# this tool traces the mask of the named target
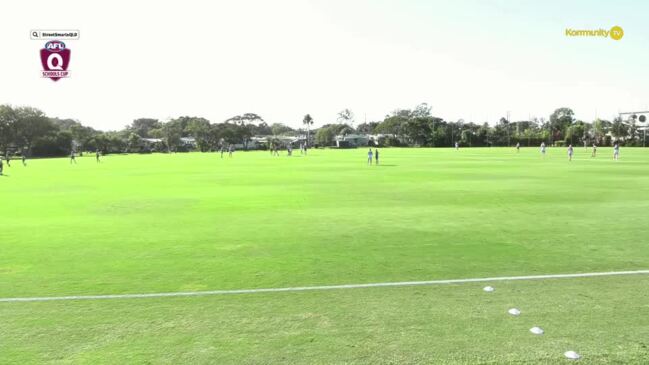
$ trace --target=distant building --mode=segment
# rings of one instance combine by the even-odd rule
[[[163,143],[163,140],[158,138],[142,138],[141,140],[146,143],[151,144],[159,143]]]
[[[279,147],[284,148],[290,145],[295,148],[299,148],[299,146],[306,143],[307,139],[306,135],[293,136],[279,135],[277,136],[270,135],[266,136],[257,136],[251,137],[249,144],[249,149],[262,149],[269,148],[271,144]],[[309,136],[309,145],[313,147],[313,136]]]
[[[188,149],[194,149],[198,146],[197,145],[195,138],[191,137],[182,137],[181,136],[180,141],[183,146],[184,147]]]
[[[360,134],[348,134],[346,135],[339,135],[335,137],[336,145],[339,148],[354,148],[364,146],[368,146],[370,139],[368,135]]]
[[[141,141],[141,148],[140,152],[151,152],[155,151],[159,152],[163,151],[167,151],[167,149],[163,139],[157,138],[142,138]]]
[[[391,146],[408,145],[408,140],[404,136],[393,134],[375,134],[370,136],[369,134],[370,144],[376,146]]]

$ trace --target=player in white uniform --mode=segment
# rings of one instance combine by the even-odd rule
[[[367,161],[368,165],[372,165],[373,153],[372,149],[370,148],[367,154],[368,158]]]
[[[619,144],[616,142],[614,145],[614,160],[619,160]]]
[[[567,153],[568,152],[569,161],[572,161],[572,157],[574,152],[572,144],[571,143],[568,147]]]
[[[597,147],[595,143],[593,143],[592,148],[592,152],[591,156],[592,158],[596,157]]]
[[[542,142],[540,147],[540,151],[541,151],[543,157],[545,157],[546,151],[546,146],[544,142]]]

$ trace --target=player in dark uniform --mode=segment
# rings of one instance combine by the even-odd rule
[[[375,165],[379,165],[379,150],[377,149],[375,149],[374,157],[375,163]]]
[[[0,176],[4,175],[3,174],[3,161],[1,157],[0,158]]]
[[[100,163],[100,156],[101,154],[99,150],[96,150],[96,162],[99,163]]]
[[[77,164],[75,152],[73,150],[70,155],[70,164],[75,163],[73,164]]]
[[[23,166],[26,166],[26,155],[23,153],[21,157],[22,162]]]

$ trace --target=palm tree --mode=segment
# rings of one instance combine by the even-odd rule
[[[307,136],[306,145],[308,146],[309,141],[310,129],[310,125],[313,125],[314,122],[312,116],[311,118],[310,114],[306,114],[303,119],[303,125],[306,125],[307,129]]]

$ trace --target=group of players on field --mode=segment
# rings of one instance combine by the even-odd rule
[[[613,157],[615,161],[619,160],[619,155],[620,147],[618,142],[615,142],[613,148]],[[569,144],[567,151],[569,161],[571,161],[574,154],[574,149],[572,144]],[[546,145],[543,141],[540,146],[540,152],[544,158],[546,154]],[[594,142],[592,145],[592,151],[591,156],[592,158],[596,157],[597,150],[597,146]],[[516,148],[517,152],[521,151],[520,150],[520,143],[517,143]]]
[[[279,149],[279,145],[277,144],[271,144],[269,148],[269,149],[271,156],[280,156]],[[305,155],[307,155],[308,148],[307,144],[304,143],[300,143],[300,154]],[[287,156],[292,156],[293,150],[293,148],[291,144],[286,145]]]
[[[375,147],[374,152],[371,147],[367,154],[367,161],[368,165],[379,165],[379,149]],[[229,157],[233,157],[234,145],[229,145],[226,150],[226,146],[222,145],[220,148],[220,154],[222,159],[227,150]],[[3,159],[0,155],[0,175],[4,174],[3,173],[4,164],[6,163],[7,167],[11,167],[9,154]],[[615,161],[619,160],[620,147],[618,142],[615,142],[613,148],[613,157]],[[279,156],[279,149],[277,145],[272,145],[269,150],[272,156]],[[574,153],[574,149],[571,143],[567,149],[568,158],[571,162]],[[545,157],[547,150],[545,142],[542,142],[540,146],[540,151],[543,157]],[[307,148],[306,144],[300,144],[300,154],[307,155]],[[73,150],[70,155],[70,164],[76,164],[76,154]],[[95,154],[97,164],[101,162],[101,151],[97,150]],[[597,145],[593,143],[591,157],[596,157],[597,149]],[[292,145],[287,145],[287,155],[292,157]],[[23,153],[21,159],[23,166],[27,166],[26,157]],[[520,152],[520,143],[516,143],[516,152]],[[454,146],[456,150],[459,150],[459,143],[455,142]]]

